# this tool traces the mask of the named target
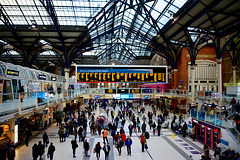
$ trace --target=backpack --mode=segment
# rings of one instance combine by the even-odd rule
[[[145,135],[146,139],[149,139],[149,133],[147,132],[145,132]]]
[[[119,139],[119,146],[121,146],[121,148],[124,144],[124,143],[122,139]]]

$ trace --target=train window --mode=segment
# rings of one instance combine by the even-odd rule
[[[210,140],[211,140],[211,128],[207,128],[207,139]]]
[[[205,135],[205,126],[201,126],[201,136],[204,137]]]

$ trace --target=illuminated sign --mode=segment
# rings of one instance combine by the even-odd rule
[[[124,82],[130,83],[147,82],[151,83],[158,82],[163,82],[163,83],[167,82],[167,67],[154,67],[138,68],[131,67],[131,68],[126,67],[114,68],[115,67],[109,68],[99,68],[101,69],[95,68],[82,68],[79,66],[77,66],[77,82],[80,83],[96,83],[100,82],[102,83],[115,82],[119,82],[126,83]]]
[[[39,73],[39,80],[46,80],[46,75],[40,75]]]
[[[15,76],[19,76],[19,71],[13,70],[9,70],[8,68],[7,73],[7,75]]]
[[[14,130],[14,135],[15,139],[14,137],[14,143],[18,143],[18,125],[15,125]]]
[[[113,99],[133,99],[133,94],[113,94]]]
[[[51,81],[56,81],[56,77],[51,77]]]

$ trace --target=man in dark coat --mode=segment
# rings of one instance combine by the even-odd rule
[[[49,141],[49,139],[47,134],[46,133],[45,131],[42,137],[43,138],[43,142],[44,148],[46,146],[47,148]]]
[[[85,154],[88,158],[89,157],[88,152],[89,148],[90,150],[89,142],[88,144],[87,139],[85,139],[84,143],[83,148],[85,152]]]
[[[145,133],[146,131],[146,126],[145,121],[142,125],[142,132]]]
[[[109,160],[109,158],[110,146],[106,143],[104,143],[103,152],[104,150],[105,156],[105,160]]]
[[[186,135],[186,132],[188,128],[187,124],[185,123],[187,122],[184,122],[183,129],[183,137],[187,136]]]
[[[53,154],[55,150],[55,147],[51,141],[49,148],[48,149],[48,153],[47,154],[50,159],[51,160],[53,160]]]
[[[73,158],[76,158],[75,154],[76,150],[76,149],[78,146],[76,141],[74,137],[71,142],[73,153]]]
[[[35,143],[32,148],[32,154],[33,160],[37,160],[39,154],[38,153],[38,145]]]
[[[38,148],[38,153],[40,157],[40,160],[42,160],[42,155],[43,155],[45,151],[44,148],[45,148],[41,141],[39,141]]]
[[[30,140],[31,135],[32,137],[31,131],[27,129],[25,133],[25,143],[27,147],[29,142]]]
[[[6,145],[4,148],[3,146],[0,150],[0,159],[2,160],[6,160],[7,153],[8,149]]]
[[[9,146],[7,153],[7,156],[8,160],[14,160],[15,158],[15,150],[13,146]]]

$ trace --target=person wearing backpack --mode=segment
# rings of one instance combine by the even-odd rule
[[[127,151],[127,155],[130,155],[131,157],[131,151],[132,139],[130,137],[129,135],[126,141]]]
[[[142,146],[142,152],[144,152],[144,146],[146,143],[146,139],[144,135],[142,134],[138,137],[140,138],[140,142]]]
[[[120,157],[121,155],[121,149],[124,143],[122,139],[120,137],[117,143],[117,147],[119,154]]]
[[[55,151],[55,147],[51,141],[49,148],[48,147],[48,151],[47,156],[51,159],[49,160],[53,160],[53,154]]]
[[[104,142],[104,145],[103,150],[105,154],[105,160],[109,160],[109,154],[110,150],[111,150],[109,145],[108,144]]]

